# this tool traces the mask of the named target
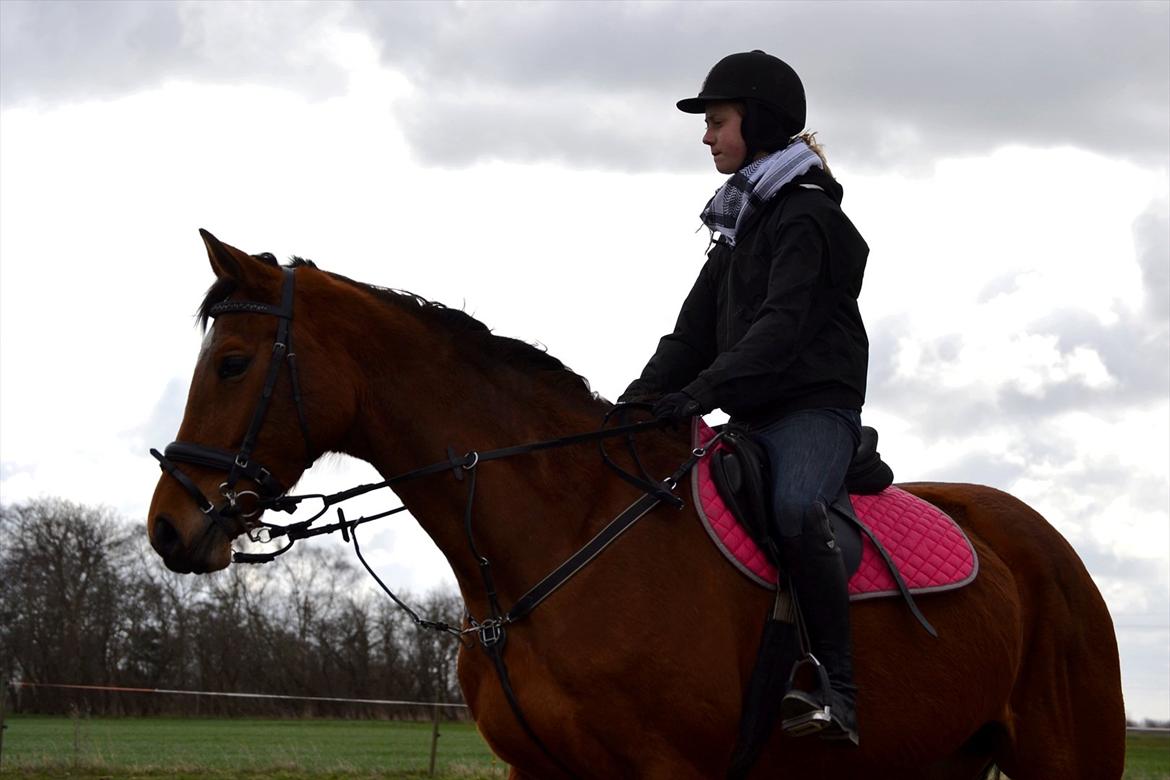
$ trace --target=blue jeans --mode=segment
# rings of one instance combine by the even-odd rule
[[[814,503],[821,502],[826,508],[834,501],[844,482],[845,476],[860,439],[860,413],[854,410],[838,409],[812,409],[795,412],[752,432],[752,436],[767,451],[773,485],[773,515],[780,537],[795,537],[801,533],[804,521]]]

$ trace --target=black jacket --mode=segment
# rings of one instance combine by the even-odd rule
[[[639,379],[628,388],[624,398],[684,390],[706,409],[722,408],[736,420],[760,424],[800,409],[833,407],[860,410],[864,401],[868,358],[868,341],[857,303],[868,253],[868,246],[840,207],[842,187],[821,169],[814,169],[786,185],[741,228],[736,246],[716,243],[682,307],[673,333],[663,337]]]

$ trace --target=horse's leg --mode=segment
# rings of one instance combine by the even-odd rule
[[[1105,603],[1075,551],[1040,515],[1013,497],[992,489],[967,486],[958,506],[952,503],[955,486],[936,488],[923,485],[912,491],[960,515],[1009,565],[1015,578],[1023,630],[1020,665],[1004,716],[1004,731],[996,749],[996,763],[1011,780],[1116,780],[1124,773],[1125,717],[1121,695],[1119,662],[1113,625]]]
[[[1063,617],[1050,630],[1033,632],[1011,702],[1013,716],[1010,743],[998,763],[1012,780],[1028,780],[1057,777],[1073,780],[1117,780],[1124,771],[1124,708],[1118,692],[1119,667],[1110,617],[1097,592],[1080,589],[1071,593],[1058,582],[1045,596],[1038,620],[1044,623],[1044,615]]]

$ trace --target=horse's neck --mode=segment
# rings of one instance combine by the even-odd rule
[[[359,407],[351,453],[371,462],[385,478],[448,458],[449,451],[458,456],[590,430],[600,425],[601,407],[582,392],[572,393],[514,369],[475,365],[482,362],[462,360],[446,336],[421,333],[410,339],[415,355],[393,350],[360,358],[371,365],[398,368],[373,372]],[[513,599],[588,537],[590,509],[606,504],[590,486],[612,486],[594,447],[578,446],[484,463],[478,468],[472,515],[477,552],[493,561],[494,574],[503,596]],[[471,550],[464,523],[470,474],[459,480],[454,469],[396,487],[409,509],[446,556],[468,597],[483,591],[480,568]]]

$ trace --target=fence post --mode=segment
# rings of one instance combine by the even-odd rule
[[[75,702],[70,708],[70,716],[73,728],[73,765],[75,769],[80,765],[81,737],[80,710]]]
[[[4,732],[7,727],[5,723],[5,707],[7,695],[7,678],[0,685],[0,769],[2,769],[3,743]]]
[[[433,710],[432,730],[429,769],[429,776],[434,777],[436,769],[437,747],[440,734],[439,729],[440,708],[434,705]]]

